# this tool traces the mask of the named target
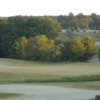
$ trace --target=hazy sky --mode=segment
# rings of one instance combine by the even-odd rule
[[[0,16],[7,16],[22,15],[62,15],[60,14],[65,15],[69,13],[70,12],[74,12],[72,13],[77,14],[81,12],[84,14],[88,14],[95,13],[100,14],[100,0],[0,0]]]

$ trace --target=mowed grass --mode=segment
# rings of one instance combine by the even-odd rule
[[[53,83],[55,82],[45,83],[37,83],[37,85],[42,85],[40,84],[44,85],[57,86],[65,87],[70,88],[78,88],[85,89],[96,90],[100,90],[100,81],[84,81],[80,82],[61,82]]]
[[[50,82],[73,82],[90,81],[100,81],[100,63],[68,63],[62,62],[64,63],[60,63],[40,62],[31,62],[18,60],[10,59],[0,59],[0,83],[29,83]]]

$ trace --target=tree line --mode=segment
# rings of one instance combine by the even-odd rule
[[[58,35],[60,34],[60,25],[57,21],[57,20],[50,17],[35,17],[29,16],[31,17],[23,16],[13,16],[15,17],[1,18],[0,19],[0,56],[3,57],[12,56],[12,47],[14,42],[18,39],[23,36],[28,37],[26,38],[37,36],[35,35],[40,35],[44,34],[48,37],[53,39],[54,38]]]
[[[93,13],[90,15],[85,15],[82,13],[77,14],[79,15],[74,15],[73,13],[69,13],[69,15],[64,15],[56,16],[57,20],[61,23],[61,27],[64,29],[70,29],[71,31],[75,30],[79,31],[77,30],[83,29],[81,30],[89,29],[96,30],[100,30],[100,15],[98,15],[94,13]]]
[[[52,40],[46,37],[46,35],[38,35],[40,36],[30,37],[31,38],[22,37],[17,40],[14,45],[14,50],[13,54],[15,58],[28,60],[41,61],[85,61],[89,60],[92,56],[96,54],[97,50],[95,46],[95,44],[92,38],[90,37],[89,37],[82,39],[81,37],[77,36],[73,36],[66,41],[54,40]]]
[[[57,39],[59,38],[57,38],[60,34],[61,36],[61,24],[58,20],[58,19],[52,16],[40,16],[36,17],[32,16],[13,16],[15,17],[0,18],[0,57],[11,58],[23,59],[27,60],[44,61],[85,61],[89,59],[94,55],[96,54],[97,50],[95,46],[95,44],[92,38],[91,37],[83,38],[76,36],[69,37],[69,39],[65,41]]]

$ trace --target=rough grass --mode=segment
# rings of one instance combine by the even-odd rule
[[[100,75],[94,75],[86,76],[88,75],[76,76],[72,76],[74,77],[68,76],[61,76],[47,75],[39,74],[41,75],[37,74],[33,75],[28,75],[24,74],[26,75],[23,75],[19,74],[21,75],[15,74],[10,74],[2,73],[4,74],[0,75],[0,83],[37,83],[52,82],[56,82],[54,83],[61,82],[77,82],[92,81],[100,81]]]
[[[11,93],[0,93],[0,99],[13,97],[18,96],[19,96],[19,94]]]

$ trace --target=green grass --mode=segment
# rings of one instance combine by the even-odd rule
[[[71,76],[73,77],[69,76],[60,76],[48,75],[38,74],[32,75],[28,75],[24,74],[26,75],[22,74],[24,75],[20,74],[19,75],[17,74],[12,74],[2,73],[4,74],[0,75],[0,83],[38,83],[42,82],[40,83],[49,82],[76,82],[91,81],[100,81],[100,75],[92,75],[88,76],[84,75],[80,76]]]
[[[19,94],[9,93],[0,93],[0,99],[7,98],[16,97],[14,96],[19,96]]]
[[[89,88],[89,87],[93,89],[100,89],[100,85],[97,84],[100,84],[100,63],[79,63],[81,62],[73,63],[64,63],[66,62],[59,63],[41,62],[31,62],[18,60],[10,59],[0,59],[0,83],[30,83],[47,84],[56,84],[63,86],[85,88]],[[91,84],[95,81],[96,81],[95,84]]]
[[[100,81],[84,81],[82,82],[61,82],[53,83],[55,82],[43,83],[37,83],[37,85],[47,85],[58,86],[70,88],[80,88],[85,89],[96,90],[100,90]]]

